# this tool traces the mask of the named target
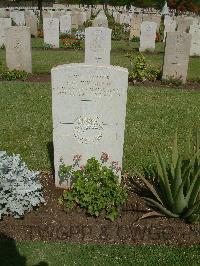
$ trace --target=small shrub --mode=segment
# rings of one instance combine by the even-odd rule
[[[117,23],[115,23],[112,27],[112,40],[128,40],[129,36],[128,32],[125,32],[125,30],[124,26]]]
[[[43,46],[44,50],[46,50],[54,48],[54,45],[48,43],[44,43]]]
[[[11,71],[4,71],[4,72],[0,74],[0,79],[9,81],[14,80],[21,80],[25,81],[27,79],[28,75],[29,74],[25,71],[13,70],[9,70]]]
[[[139,42],[140,41],[140,37],[133,36],[131,40],[129,41],[134,42]]]
[[[24,216],[25,212],[30,212],[35,207],[45,202],[41,191],[42,187],[38,180],[38,172],[34,172],[29,170],[24,162],[21,160],[19,155],[8,156],[5,152],[0,152],[0,219],[4,215],[11,215],[17,218]]]
[[[42,28],[41,30],[40,28],[37,32],[37,37],[39,38],[43,38],[44,36]]]
[[[108,20],[108,27],[112,29],[113,29],[116,24],[115,19],[114,21],[114,17],[109,15],[107,11],[106,13],[106,16]]]
[[[0,46],[0,49],[4,50],[5,49],[5,45],[4,44]]]
[[[197,129],[194,142],[188,139],[185,151],[183,155],[180,154],[178,150],[177,139],[177,134],[176,132],[172,153],[171,163],[166,163],[160,151],[156,149],[155,157],[156,161],[156,166],[150,172],[147,178],[141,177],[144,183],[154,196],[154,198],[145,198],[157,211],[157,212],[165,215],[169,217],[179,217],[190,222],[200,222],[200,135]],[[150,181],[148,177],[154,177],[150,179]],[[154,211],[151,215],[155,215]]]
[[[104,211],[106,212],[106,217],[112,221],[118,217],[119,213],[119,209],[125,201],[127,197],[126,189],[119,182],[119,178],[117,174],[121,169],[117,162],[113,162],[109,168],[103,164],[106,163],[108,159],[108,155],[106,153],[102,153],[101,159],[101,163],[94,158],[88,159],[86,165],[82,166],[79,165],[81,158],[82,157],[78,155],[74,157],[74,164],[71,166],[65,166],[64,163],[61,164],[59,174],[61,176],[62,180],[73,179],[73,183],[71,191],[65,191],[59,201],[62,204],[67,208],[73,208],[76,204],[85,209],[87,213],[91,215],[98,216]]]
[[[146,60],[145,56],[142,54],[140,54],[135,57],[131,56],[133,55],[128,55],[131,61],[132,68],[129,73],[129,80],[133,82],[133,83],[140,82],[144,82],[145,80],[154,81],[160,77],[161,73],[160,69],[147,63]]]
[[[162,79],[162,83],[168,85],[173,85],[177,87],[181,86],[183,82],[180,76],[179,80],[178,78],[168,77],[170,78],[164,78]]]
[[[84,25],[84,28],[92,27],[92,20],[86,20],[88,21],[84,22],[83,27]]]

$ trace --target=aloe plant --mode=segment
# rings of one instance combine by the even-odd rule
[[[142,218],[152,215],[158,215],[160,213],[169,217],[179,217],[194,222],[200,221],[200,136],[197,128],[195,136],[195,141],[189,137],[183,155],[180,154],[178,150],[177,137],[177,133],[176,131],[172,153],[171,163],[166,163],[159,149],[155,148],[155,154],[156,166],[153,172],[154,173],[152,181],[140,175],[140,176],[147,188],[151,191],[154,196],[154,198],[145,197],[146,200],[156,208],[158,212],[154,211],[143,216]]]

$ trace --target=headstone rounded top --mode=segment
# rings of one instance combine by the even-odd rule
[[[96,65],[81,63],[70,63],[72,64],[67,64],[59,65],[55,67],[54,66],[51,70],[51,72],[57,71],[63,69],[75,67],[80,68],[80,67],[83,68],[91,68],[91,67],[100,69],[101,68],[105,68],[114,70],[118,71],[120,70],[124,72],[128,73],[128,69],[126,68],[120,67],[120,66],[104,65]]]

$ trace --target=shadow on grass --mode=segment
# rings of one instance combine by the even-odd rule
[[[2,233],[0,233],[0,265],[3,266],[27,266],[27,261],[26,257],[20,255],[20,254],[16,246],[15,240]],[[48,263],[44,262],[41,262],[39,263],[32,266],[48,266]]]
[[[47,145],[48,154],[51,165],[51,168],[54,175],[55,170],[54,172],[54,151],[53,142],[48,142]]]

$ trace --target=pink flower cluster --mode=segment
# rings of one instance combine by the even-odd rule
[[[73,163],[74,161],[73,166],[75,166],[73,167],[78,166],[82,172],[83,171],[85,170],[85,166],[84,165],[80,165],[80,162],[82,158],[82,156],[77,154],[73,158]],[[111,165],[112,171],[113,169],[116,173],[121,172],[122,168],[119,165],[118,161],[112,161]],[[104,163],[108,161],[109,157],[108,153],[102,152],[100,159],[102,163]]]
[[[73,158],[73,162],[74,162],[73,166],[79,166],[79,164],[81,160],[82,156],[80,155],[75,155]]]
[[[117,173],[121,171],[122,170],[120,166],[119,165],[118,161],[113,161],[111,166],[114,171],[115,169],[116,173]]]

